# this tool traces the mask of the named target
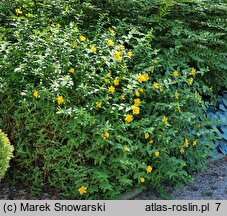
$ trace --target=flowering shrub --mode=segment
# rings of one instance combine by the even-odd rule
[[[15,32],[16,42],[12,43],[6,40],[1,44],[1,73],[0,78],[4,84],[0,86],[1,96],[0,112],[3,117],[3,124],[7,129],[8,117],[11,116],[13,123],[11,135],[15,145],[15,161],[17,169],[16,174],[18,178],[27,182],[31,185],[35,193],[47,184],[59,188],[65,197],[77,199],[106,199],[115,198],[121,193],[139,186],[144,188],[150,186],[157,188],[166,180],[179,185],[190,180],[190,171],[204,167],[205,160],[211,153],[214,136],[213,130],[209,129],[210,123],[204,114],[206,106],[202,100],[201,94],[210,90],[205,86],[201,87],[196,80],[197,75],[203,75],[205,71],[197,71],[193,68],[163,68],[157,50],[152,50],[149,45],[150,35],[140,33],[133,29],[126,35],[121,35],[116,28],[102,29],[97,31],[94,37],[90,38],[88,34],[81,31],[75,23],[63,26],[57,23],[52,23],[38,30],[37,23],[33,26],[24,20],[17,19]],[[20,16],[19,10],[15,12]]]
[[[9,141],[6,135],[0,129],[0,181],[3,178],[6,172],[9,167],[9,163],[10,159],[14,156],[12,154],[13,150],[13,146],[11,146]]]
[[[160,50],[159,56],[165,59],[164,64],[189,65],[196,68],[209,68],[207,74],[199,81],[205,83],[211,87],[216,92],[227,88],[226,69],[227,71],[226,56],[225,52],[227,43],[226,40],[226,10],[227,4],[225,0],[189,0],[185,1],[179,0],[164,0],[160,1],[150,0],[140,0],[136,1],[130,0],[123,1],[119,0],[106,0],[104,5],[103,0],[89,0],[95,9],[97,17],[100,11],[106,14],[111,21],[111,23],[115,23],[119,21],[124,23],[126,29],[131,25],[137,26],[142,31],[153,29],[153,40],[151,44],[155,48]]]

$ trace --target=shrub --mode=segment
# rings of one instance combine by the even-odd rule
[[[0,106],[4,127],[9,129],[7,116],[10,112],[14,127],[10,129],[15,148],[16,177],[31,185],[34,192],[39,191],[46,184],[59,188],[65,197],[77,199],[109,199],[138,186],[145,188],[151,185],[158,190],[162,182],[167,180],[174,184],[180,185],[190,180],[190,171],[203,168],[207,157],[211,154],[214,133],[211,129],[209,120],[203,115],[207,105],[201,99],[202,92],[209,92],[209,88],[200,85],[196,80],[197,75],[202,76],[206,71],[187,67],[180,69],[175,65],[164,68],[157,51],[150,48],[150,34],[143,34],[132,28],[127,35],[122,35],[118,29],[114,27],[107,30],[97,26],[97,32],[93,32],[92,37],[79,29],[77,24],[72,22],[67,25],[59,25],[55,23],[44,25],[18,18],[13,18],[15,25],[14,29],[16,41],[12,43],[6,37],[1,47],[1,79],[5,85],[1,85]]]
[[[6,172],[9,167],[9,162],[12,157],[13,157],[13,146],[11,145],[10,144],[9,140],[5,134],[0,129],[0,181],[4,176]]]
[[[85,29],[94,30],[100,26],[96,24],[104,14],[108,14],[105,19],[105,26],[119,25],[123,28],[118,31],[127,32],[131,25],[135,26],[144,32],[153,30],[153,39],[151,46],[155,49],[160,49],[159,57],[165,59],[166,66],[174,64],[183,68],[188,66],[198,69],[209,68],[207,75],[199,79],[211,88],[216,92],[222,88],[227,88],[225,74],[227,66],[225,61],[226,53],[226,30],[225,26],[226,20],[226,2],[223,0],[208,0],[204,1],[196,0],[176,0],[161,0],[163,1],[152,0],[142,1],[144,0],[134,1],[130,0],[124,1],[117,0],[113,1],[94,0],[82,1],[69,1],[57,0],[36,1],[28,0],[8,1],[4,0],[0,8],[4,17],[1,21],[4,32],[3,36],[5,35],[13,41],[17,40],[11,24],[11,19],[16,17],[15,8],[21,8],[23,15],[20,13],[21,19],[27,18],[31,22],[35,22],[45,27],[52,22],[65,25],[73,20],[77,20],[81,29]],[[30,28],[28,24],[26,28]]]
[[[184,67],[187,65],[191,67],[200,68],[209,68],[209,72],[200,80],[214,89],[216,92],[223,88],[227,89],[226,72],[227,67],[226,62],[226,16],[227,8],[226,1],[222,0],[207,0],[203,1],[197,0],[185,1],[179,0],[175,1],[171,0],[161,0],[163,1],[152,0],[142,1],[144,0],[134,1],[130,0],[124,1],[114,1],[90,0],[91,4],[103,12],[107,13],[111,23],[119,23],[118,20],[123,20],[126,30],[132,24],[137,27],[142,31],[148,31],[152,29],[154,37],[151,44],[153,48],[160,49],[160,58],[165,59],[165,64],[176,65]]]

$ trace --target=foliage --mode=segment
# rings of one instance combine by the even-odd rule
[[[14,42],[15,37],[11,38],[14,32],[10,32],[13,28],[10,18],[15,17],[15,8],[22,8],[26,18],[45,26],[49,25],[48,21],[65,25],[72,21],[77,21],[78,26],[82,29],[88,29],[90,34],[99,28],[100,22],[105,20],[103,25],[107,28],[111,26],[121,26],[120,32],[127,34],[131,26],[135,26],[144,33],[149,31],[153,31],[153,39],[150,45],[155,49],[160,49],[160,58],[164,59],[166,67],[174,65],[184,68],[188,66],[198,69],[208,68],[209,72],[204,77],[200,77],[200,82],[204,83],[211,87],[215,92],[227,87],[225,75],[227,67],[226,62],[226,14],[227,8],[225,0],[207,0],[203,1],[197,0],[138,0],[140,1],[128,0],[123,1],[117,0],[95,0],[80,1],[70,0],[66,1],[62,0],[51,0],[29,1],[25,0],[9,1],[4,0],[0,7],[3,17],[0,21],[3,24],[4,34]],[[25,19],[22,15],[20,19]],[[102,15],[108,14],[107,17]],[[105,17],[104,19],[99,19]]]
[[[0,129],[0,181],[4,176],[6,172],[9,167],[9,162],[10,160],[13,156],[13,147],[10,143],[6,135]]]
[[[164,62],[159,58],[158,51],[150,47],[152,37],[151,33],[144,34],[133,28],[126,34],[122,34],[120,29],[113,27],[106,29],[105,23],[101,23],[92,34],[88,34],[80,29],[80,17],[69,23],[48,22],[47,17],[41,17],[40,20],[47,20],[39,23],[35,17],[25,17],[22,11],[9,18],[10,23],[15,24],[6,30],[1,43],[1,79],[0,112],[4,129],[8,131],[15,146],[15,176],[31,185],[34,192],[38,192],[46,184],[59,188],[65,197],[77,199],[109,199],[138,186],[147,187],[151,185],[158,190],[162,182],[167,180],[178,185],[190,180],[190,171],[203,168],[207,157],[211,154],[214,131],[210,129],[211,122],[203,115],[207,105],[201,99],[202,94],[211,90],[197,82],[196,77],[206,75],[206,70],[196,70],[190,67],[181,68],[174,65],[166,67]],[[14,36],[10,36],[9,32],[14,32]]]
[[[134,1],[130,0],[126,1],[117,1],[89,0],[93,5],[108,14],[112,22],[116,23],[117,20],[123,20],[126,31],[130,24],[135,25],[141,30],[146,31],[152,29],[154,38],[150,46],[160,50],[160,58],[165,59],[166,66],[174,64],[185,67],[186,65],[197,68],[209,68],[207,75],[203,77],[201,81],[206,83],[216,91],[220,90],[222,88],[227,88],[226,73],[227,66],[226,63],[226,46],[227,42],[226,37],[226,18],[227,8],[226,1],[221,0],[217,1],[209,0],[202,1],[196,0],[164,0],[160,1],[152,0],[142,1],[144,0]]]
[[[224,32],[224,4],[192,1],[84,1],[64,0],[27,1],[23,0],[11,1],[4,0],[0,6],[1,18],[0,71],[0,102],[1,127],[10,134],[10,141],[15,145],[15,168],[12,172],[14,176],[30,185],[34,193],[39,192],[46,184],[60,189],[65,198],[84,199],[106,199],[115,198],[121,193],[139,186],[145,188],[150,186],[159,191],[163,182],[167,181],[176,185],[180,185],[190,180],[191,171],[204,168],[206,158],[212,155],[213,141],[216,137],[211,122],[204,114],[209,103],[202,101],[202,94],[211,95],[213,91],[200,80],[210,83],[213,79],[217,88],[225,85],[220,76],[224,78],[225,63],[224,58],[225,41]],[[216,81],[212,77],[214,68],[220,79]],[[219,7],[219,16],[213,9]],[[197,18],[188,20],[188,14]],[[210,70],[205,69],[208,65]],[[213,53],[212,58],[209,53]]]
[[[169,61],[174,62],[177,64],[184,63],[196,68],[208,68],[209,72],[201,79],[216,91],[220,90],[222,88],[227,88],[226,72],[227,68],[226,59],[227,40],[226,35],[226,21],[227,5],[222,0],[222,3],[213,1],[204,1],[206,2],[179,4],[175,5],[170,12],[164,19],[165,26],[161,31],[157,29],[157,35],[161,35],[158,39],[161,43],[154,39],[154,43],[159,43],[159,47],[165,47],[169,48],[164,53],[163,57],[169,59]]]

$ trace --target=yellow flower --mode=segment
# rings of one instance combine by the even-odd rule
[[[97,108],[101,108],[102,104],[102,102],[96,102],[96,106]]]
[[[137,77],[138,82],[142,83],[144,81],[148,81],[149,80],[149,76],[146,72],[146,74],[143,74],[139,73]]]
[[[120,61],[122,60],[121,52],[120,51],[116,51],[114,54],[114,56],[113,56],[115,60]]]
[[[111,86],[108,88],[108,92],[114,93],[115,89],[113,86]]]
[[[183,154],[185,153],[185,151],[183,147],[180,149],[180,153]]]
[[[164,124],[167,124],[168,118],[165,116],[163,116],[162,121]]]
[[[110,137],[108,136],[110,136],[108,132],[105,132],[105,137],[108,138]]]
[[[173,73],[174,78],[175,77],[178,77],[179,75],[178,71],[175,70]]]
[[[79,40],[83,42],[86,41],[86,37],[85,37],[81,35],[79,36]]]
[[[152,144],[154,143],[154,140],[150,140],[149,143]]]
[[[101,134],[101,136],[104,140],[108,139],[110,135],[109,134],[108,132],[103,133],[105,134]]]
[[[140,112],[140,108],[134,105],[132,106],[131,107],[131,108],[133,112],[133,114],[139,114]]]
[[[140,95],[140,94],[137,90],[135,94],[138,98]]]
[[[141,82],[145,81],[145,76],[140,73],[139,73],[137,77],[138,82],[143,83]]]
[[[197,140],[194,140],[192,144],[194,146],[198,145],[197,144]]]
[[[130,51],[128,53],[127,51],[127,56],[130,57],[134,54]]]
[[[121,98],[121,100],[125,100],[125,96],[123,95],[119,98]]]
[[[193,80],[192,76],[189,80],[189,84],[192,85],[193,84]]]
[[[194,93],[196,98],[199,96],[198,91],[197,93],[196,89]]]
[[[125,49],[124,45],[119,44],[121,45],[118,46],[118,50],[124,50]]]
[[[113,81],[115,86],[119,85],[119,79],[117,78],[115,78],[114,81]]]
[[[158,151],[156,151],[155,154],[156,157],[159,157],[160,156],[160,152]]]
[[[77,42],[75,41],[73,41],[72,44],[75,48],[77,46]]]
[[[106,78],[104,78],[104,82],[107,83],[110,81]]]
[[[124,151],[129,151],[129,149],[125,144],[124,149]]]
[[[147,173],[150,173],[152,170],[153,169],[152,166],[149,165],[149,167],[148,165],[146,169]]]
[[[140,182],[143,183],[145,182],[145,179],[144,178],[140,178]]]
[[[181,111],[180,105],[177,105],[177,108],[178,112],[182,112]]]
[[[93,44],[90,48],[90,49],[92,52],[96,52],[97,49],[96,48]]]
[[[185,138],[184,142],[184,146],[186,149],[189,145],[189,142],[187,138]]]
[[[16,9],[15,10],[16,14],[19,15],[17,14],[22,14],[23,12],[18,8]]]
[[[57,25],[56,23],[56,27],[59,28],[62,26],[58,23]]]
[[[175,95],[175,97],[178,101],[179,97],[179,94],[176,90]]]
[[[135,106],[139,106],[141,102],[139,98],[135,99],[134,100],[134,104]]]
[[[201,104],[202,103],[202,99],[200,98],[198,98],[198,104]]]
[[[125,121],[128,122],[128,123],[133,121],[133,116],[131,114],[127,114],[125,118]]]
[[[147,73],[143,76],[145,77],[145,81],[148,81],[149,79],[149,75]]]
[[[114,46],[114,44],[113,40],[109,39],[107,42],[108,46],[112,46],[110,47]]]
[[[33,96],[36,98],[38,97],[38,93],[37,90],[34,90]]]
[[[139,91],[142,93],[145,91],[141,88]]]
[[[71,67],[69,71],[70,73],[74,73],[75,71],[75,69]]]
[[[84,195],[82,194],[87,193],[87,187],[83,186],[81,186],[78,190],[81,195]]]
[[[112,34],[115,34],[115,31],[111,28],[109,28],[109,32]]]
[[[145,139],[148,139],[149,137],[149,133],[145,133],[144,135]]]
[[[153,61],[154,64],[157,64],[158,62],[157,58],[156,60],[155,58]]]
[[[52,21],[52,19],[48,19],[48,22],[51,23]]]
[[[111,72],[110,72],[106,74],[106,77],[110,78],[111,76]]]
[[[197,69],[193,68],[192,67],[191,72],[190,74],[194,76],[196,74],[196,70]]]
[[[159,89],[159,86],[157,82],[155,82],[154,81],[153,86],[155,89]]]
[[[58,96],[57,99],[58,105],[61,105],[64,101],[64,100],[63,96]]]

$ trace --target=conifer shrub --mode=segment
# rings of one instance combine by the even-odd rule
[[[13,147],[10,143],[9,140],[5,134],[0,129],[0,182],[5,175],[5,174],[9,167],[9,164],[10,160],[13,156]]]

